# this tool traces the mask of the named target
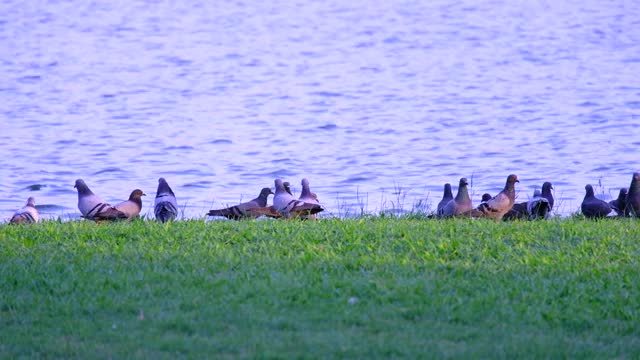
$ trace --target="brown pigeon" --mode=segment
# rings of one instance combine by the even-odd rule
[[[480,204],[475,210],[471,212],[471,216],[478,217],[484,217],[497,220],[501,220],[506,213],[512,208],[515,202],[515,188],[514,184],[519,181],[516,175],[512,174],[507,177],[505,186],[503,190],[495,196],[489,200]]]
[[[136,189],[131,192],[129,199],[113,206],[118,210],[127,215],[127,219],[132,219],[139,216],[142,208],[142,202],[141,197],[146,195],[141,189]]]
[[[10,224],[19,224],[24,223],[26,224],[37,223],[39,219],[39,213],[35,206],[35,197],[29,197],[25,206],[15,212],[10,220]]]
[[[273,217],[279,217],[279,214],[272,208],[267,207],[267,200],[269,195],[274,194],[270,188],[264,187],[261,191],[258,197],[252,200],[237,205],[222,209],[210,210],[207,215],[210,216],[222,216],[229,219],[238,220],[248,218],[255,218],[264,215],[273,215]]]

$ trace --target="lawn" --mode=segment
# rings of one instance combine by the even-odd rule
[[[32,226],[0,226],[0,358],[432,358],[639,358],[640,350],[640,222],[632,219],[595,221],[574,218],[550,221],[498,223],[481,220],[427,220],[414,217],[394,218],[368,217],[356,219],[327,219],[316,221],[186,221],[164,224],[147,221],[96,224],[85,221],[60,222],[50,221]]]

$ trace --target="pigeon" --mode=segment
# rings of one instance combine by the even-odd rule
[[[93,193],[82,179],[77,179],[74,186],[78,192],[78,206],[83,218],[95,221],[101,221],[126,219],[127,215],[117,209],[109,204],[104,202],[102,199]]]
[[[10,220],[10,224],[19,224],[24,223],[26,224],[37,223],[39,219],[39,214],[35,206],[35,197],[29,197],[25,206],[15,212]]]
[[[549,204],[549,211],[553,210],[554,204],[554,198],[551,192],[553,188],[552,184],[549,182],[544,182],[542,186],[542,192],[541,196],[547,199]]]
[[[640,172],[635,172],[633,175],[626,199],[626,207],[625,212],[630,216],[636,217],[640,217]]]
[[[526,219],[529,215],[527,208],[528,206],[528,202],[522,202],[518,203],[515,203],[511,209],[503,216],[503,220],[506,221],[520,219]]]
[[[136,189],[131,192],[129,199],[114,206],[118,210],[124,213],[127,217],[127,219],[131,219],[136,217],[140,214],[142,207],[142,202],[141,197],[146,195],[141,189]]]
[[[274,198],[274,208],[286,218],[297,217],[305,215],[312,215],[325,210],[318,204],[317,200],[309,202],[305,200],[313,197],[312,193],[306,194],[304,190],[300,197],[304,200],[296,199],[285,190],[283,182],[281,179],[275,179],[275,186],[276,190]],[[303,185],[304,187],[304,180]]]
[[[155,219],[164,223],[168,221],[173,220],[177,217],[178,211],[175,195],[165,179],[161,177],[158,181],[158,187],[155,199],[154,208]]]
[[[583,214],[586,218],[602,218],[607,216],[612,210],[609,204],[602,200],[595,197],[594,192],[592,185],[589,184],[585,186],[586,194],[581,205],[581,210]]]
[[[314,203],[319,204],[319,202],[316,194],[311,192],[308,179],[304,178],[303,178],[301,182],[302,187],[302,191],[300,195],[299,200],[302,201],[309,203]]]
[[[301,182],[302,190],[300,196],[298,200],[313,204],[319,204],[318,198],[316,194],[310,191],[309,181],[304,177]],[[304,215],[300,218],[307,219],[316,219],[316,215]],[[286,191],[286,185],[285,188]]]
[[[283,184],[285,191],[291,195],[292,195],[292,192],[290,187],[290,183],[288,182],[283,182]]]
[[[503,190],[495,196],[487,201],[482,203],[475,209],[471,212],[471,216],[491,218],[497,220],[501,220],[506,213],[514,206],[515,200],[515,183],[519,181],[516,175],[512,174],[507,177],[505,186]]]
[[[469,196],[467,188],[468,183],[466,178],[460,178],[458,190],[455,198],[446,203],[442,209],[441,213],[440,218],[448,218],[460,215],[469,211],[472,209],[472,202]]]
[[[543,219],[547,219],[549,217],[551,208],[550,202],[547,198],[543,197],[541,191],[536,189],[534,192],[533,198],[527,203],[527,211],[529,220]]]
[[[451,186],[449,183],[445,183],[444,188],[444,192],[442,200],[438,203],[436,213],[438,217],[442,216],[442,211],[444,207],[449,201],[453,200],[453,198]]]
[[[623,217],[627,216],[626,211],[626,199],[628,191],[628,189],[626,188],[621,188],[617,199],[609,201],[609,204],[612,209],[616,211],[616,212],[619,217]]]
[[[267,200],[269,195],[273,194],[272,190],[266,186],[261,191],[258,197],[252,200],[237,205],[222,209],[215,210],[211,210],[206,214],[209,216],[222,216],[229,219],[238,220],[246,218],[256,218],[262,215],[267,215],[271,214],[271,217],[281,217],[274,208],[267,207]]]

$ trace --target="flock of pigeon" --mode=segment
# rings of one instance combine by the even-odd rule
[[[258,197],[250,201],[226,208],[208,211],[208,216],[221,216],[236,220],[247,218],[256,218],[260,216],[266,216],[274,218],[293,218],[314,219],[316,214],[324,210],[320,204],[316,195],[310,191],[309,180],[302,179],[302,192],[298,199],[293,197],[289,183],[276,178],[275,183],[275,193],[269,188],[263,188]],[[108,221],[128,220],[139,216],[142,209],[142,196],[146,195],[142,190],[136,189],[131,192],[129,199],[115,205],[111,205],[103,201],[98,195],[94,194],[82,179],[77,179],[74,186],[77,190],[78,198],[78,207],[84,219],[92,220],[97,222]],[[175,195],[165,178],[159,178],[157,192],[154,205],[155,219],[163,223],[171,220],[175,220],[178,215],[178,207]],[[35,199],[31,196],[24,207],[15,212],[10,221],[11,224],[24,223],[36,223],[39,219],[39,214],[35,206]],[[274,193],[273,205],[267,206],[267,197]]]
[[[551,192],[553,188],[551,182],[545,182],[542,186],[542,191],[536,189],[532,198],[526,202],[516,203],[515,183],[519,181],[516,175],[511,174],[507,178],[504,189],[495,196],[484,194],[481,203],[474,208],[467,189],[468,182],[466,178],[461,178],[455,199],[450,184],[445,184],[443,199],[437,204],[436,218],[469,217],[503,220],[525,219],[532,220],[549,218],[554,204],[554,199]],[[301,181],[302,189],[299,199],[294,198],[291,192],[290,184],[280,179],[275,179],[275,193],[268,187],[263,188],[258,197],[250,201],[222,209],[210,210],[206,215],[213,216],[220,216],[235,220],[260,217],[314,219],[316,214],[325,209],[320,205],[317,195],[310,191],[309,181],[305,178]],[[95,221],[114,221],[131,219],[139,216],[142,208],[141,196],[146,196],[142,190],[136,188],[127,200],[112,206],[93,193],[81,178],[74,183],[78,194],[78,206],[83,218]],[[630,187],[620,189],[618,198],[609,202],[597,198],[591,185],[585,185],[586,193],[581,205],[582,214],[587,218],[604,218],[614,210],[619,217],[640,217],[640,172],[635,172],[632,177]],[[155,218],[159,221],[164,222],[176,219],[179,212],[175,195],[165,179],[159,178],[154,207]],[[29,197],[26,205],[14,213],[9,223],[36,223],[39,219],[34,197]],[[273,205],[267,205],[268,196],[274,194]]]

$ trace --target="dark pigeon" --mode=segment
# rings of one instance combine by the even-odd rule
[[[626,208],[625,210],[628,216],[636,217],[640,218],[640,171],[633,174],[631,183],[628,192],[626,200]]]
[[[154,213],[156,220],[164,223],[168,221],[173,220],[177,217],[178,213],[177,201],[175,195],[165,179],[161,177],[158,181],[158,186],[154,204]]]
[[[520,203],[515,203],[511,209],[503,216],[503,220],[505,221],[509,221],[519,219],[527,219],[529,215],[528,210],[527,212],[528,202],[522,202]]]
[[[469,196],[467,187],[468,183],[467,178],[461,178],[459,181],[459,186],[457,192],[456,197],[445,204],[441,211],[440,218],[448,218],[458,216],[464,214],[468,212],[472,209],[472,201]]]
[[[447,182],[444,186],[444,191],[442,200],[438,203],[436,213],[438,217],[442,216],[442,211],[444,207],[449,201],[453,200],[453,197],[451,185]]]
[[[627,188],[621,188],[618,195],[617,199],[609,201],[609,204],[612,209],[616,212],[619,217],[623,217],[627,216],[626,211],[626,201],[628,190]]]
[[[608,203],[602,200],[595,197],[594,191],[592,185],[589,184],[585,186],[586,193],[581,206],[581,210],[583,214],[586,218],[602,218],[607,216],[612,210]]]
[[[489,193],[485,193],[482,195],[481,202],[485,202],[489,201],[492,197]]]
[[[542,192],[541,196],[547,199],[549,204],[549,211],[553,210],[554,204],[554,199],[553,195],[551,191],[553,188],[552,184],[549,182],[545,182],[542,186]]]

